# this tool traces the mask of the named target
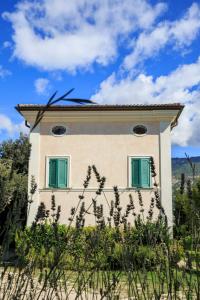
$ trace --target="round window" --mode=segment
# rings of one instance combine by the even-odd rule
[[[137,135],[143,135],[147,133],[147,128],[143,125],[138,125],[133,128],[133,132]]]
[[[66,127],[58,125],[56,127],[55,125],[52,129],[52,133],[57,136],[61,136],[65,134],[66,132]]]

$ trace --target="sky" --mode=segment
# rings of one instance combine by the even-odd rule
[[[57,90],[60,95],[72,88],[76,88],[71,96],[95,100],[98,104],[138,104],[181,103],[186,105],[177,126],[172,133],[172,157],[184,157],[186,153],[191,156],[200,156],[200,28],[200,2],[185,0],[152,1],[142,0],[44,0],[1,0],[0,5],[0,141],[10,138],[16,138],[20,131],[27,132],[22,118],[14,108],[17,103],[46,103],[49,97]]]

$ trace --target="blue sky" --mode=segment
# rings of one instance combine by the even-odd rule
[[[123,104],[130,103],[161,103],[180,102],[186,105],[177,127],[172,134],[172,155],[183,157],[185,152],[192,156],[200,155],[200,58],[200,6],[198,2],[186,0],[153,1],[141,0],[72,0],[53,0],[21,1],[5,0],[0,5],[0,88],[1,92],[0,107],[0,140],[16,137],[20,130],[24,130],[23,120],[17,113],[13,107],[18,103],[45,103],[50,95],[56,90],[63,93],[72,87],[76,88],[72,96],[77,97],[94,99],[99,103]]]

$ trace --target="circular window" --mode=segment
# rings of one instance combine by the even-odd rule
[[[143,125],[138,125],[133,128],[133,132],[137,135],[143,135],[147,133],[147,128]]]
[[[56,136],[61,136],[65,134],[66,132],[66,127],[58,125],[56,127],[55,125],[52,129],[52,133]]]

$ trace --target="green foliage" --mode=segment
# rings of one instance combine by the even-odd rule
[[[0,160],[0,213],[4,210],[6,206],[10,205],[10,204],[13,200],[17,198],[19,199],[21,196],[22,204],[23,205],[24,205],[27,199],[27,176],[26,174],[16,173],[14,170],[11,177],[11,168],[12,168],[11,164],[12,164],[11,160],[2,160],[4,159]]]
[[[158,256],[157,249],[155,249],[150,246],[148,246],[140,245],[138,248],[137,247],[133,253],[133,256],[132,261],[134,262],[134,266],[136,270],[142,268],[148,270],[150,270],[156,266],[160,264],[160,259],[162,256],[160,251],[160,256]]]
[[[14,171],[17,173],[28,174],[28,164],[30,153],[31,146],[30,145],[28,137],[26,135],[20,134],[20,137],[14,141],[12,140],[5,141],[0,144],[0,158],[5,161],[11,161],[12,163],[12,171]]]
[[[199,179],[192,185],[190,180],[189,179],[186,183],[184,177],[183,175],[180,190],[177,190],[175,194],[174,201],[174,219],[175,223],[174,232],[175,236],[179,238],[184,237],[189,235],[193,232],[198,228],[200,228],[200,179]]]
[[[183,246],[182,243],[176,240],[174,240],[174,241],[170,243],[169,247],[168,251],[169,249],[169,258],[171,262],[172,265],[175,266],[176,266],[179,261],[184,258],[185,258],[185,251]]]
[[[157,245],[161,244],[161,239],[157,240],[155,244],[157,248],[153,249],[152,244],[154,242],[147,238],[147,232],[145,236],[145,245],[139,237],[141,231],[135,228],[133,228],[125,233],[124,231],[113,228],[105,227],[104,229],[100,230],[95,227],[85,227],[81,230],[73,227],[69,228],[64,225],[57,225],[56,227],[46,223],[26,228],[24,231],[18,231],[16,235],[16,241],[17,253],[20,258],[20,262],[27,262],[33,260],[37,261],[38,266],[46,266],[50,267],[51,263],[51,256],[55,257],[56,253],[58,250],[64,253],[62,261],[66,266],[67,269],[74,269],[81,267],[82,263],[88,269],[95,268],[99,269],[118,270],[124,268],[124,252],[129,257],[129,261],[131,268],[141,268],[145,266],[149,268],[155,266],[160,262],[156,259],[157,255],[156,251],[158,250]],[[148,223],[146,231],[153,235],[151,228],[154,230],[154,226],[150,227]],[[143,223],[143,232],[145,227]]]
[[[4,141],[0,146],[0,214],[4,210],[6,206],[10,204],[17,196],[17,198],[21,197],[23,204],[27,199],[27,182],[28,166],[28,162],[30,151],[30,145],[27,137],[21,134],[19,139],[14,141],[10,140],[8,141]]]
[[[18,263],[17,268],[12,268],[11,275],[5,267],[0,277],[0,285],[5,287],[3,291],[0,286],[0,293],[4,293],[3,298],[7,299],[8,294],[10,298],[23,299],[27,294],[30,299],[78,299],[82,297],[108,299],[163,299],[164,295],[171,299],[199,299],[200,293],[199,270],[199,222],[189,222],[187,215],[181,215],[180,219],[187,218],[186,226],[187,236],[178,236],[179,240],[173,240],[169,234],[165,213],[161,205],[156,182],[153,183],[155,188],[146,220],[144,216],[144,207],[141,193],[138,190],[138,201],[141,213],[136,214],[133,198],[129,196],[129,202],[124,212],[121,208],[120,197],[117,187],[114,187],[114,193],[108,217],[104,215],[103,205],[98,203],[97,198],[104,190],[105,177],[101,177],[94,165],[88,168],[88,172],[84,184],[84,190],[88,187],[92,171],[94,172],[99,186],[96,192],[96,196],[91,203],[97,226],[91,227],[85,227],[85,218],[88,214],[84,199],[86,195],[85,190],[79,195],[77,207],[72,207],[68,225],[59,225],[60,206],[56,207],[55,196],[52,196],[51,211],[46,210],[44,203],[40,204],[35,221],[31,227],[17,230],[15,237],[16,252],[18,256]],[[193,201],[193,189],[188,182],[187,189],[181,188],[181,196],[179,210],[189,209],[193,212],[191,205]],[[136,226],[132,227],[128,222],[128,218],[133,218]],[[157,217],[153,216],[153,212],[156,207],[158,211]],[[31,189],[34,193],[36,187],[34,181]],[[152,167],[152,176],[155,177],[155,168]],[[182,200],[185,196],[186,205],[182,205]],[[4,283],[2,278],[7,279]]]
[[[12,252],[10,248],[14,249],[14,237],[16,228],[21,228],[25,225],[26,221],[27,209],[27,202],[28,198],[27,194],[28,182],[28,162],[30,151],[30,145],[27,137],[21,134],[19,138],[14,141],[11,140],[2,142],[0,145],[0,242],[3,246],[4,257],[6,260],[9,256],[8,251]]]
[[[166,225],[166,224],[162,218],[161,219],[159,218],[153,222],[148,220],[144,222],[141,219],[139,215],[135,220],[135,225],[132,229],[132,237],[129,236],[126,238],[130,240],[130,242],[137,242],[137,244],[142,245],[152,245],[158,244],[162,242],[164,242],[168,243],[170,239],[169,229]],[[132,238],[133,237],[134,240],[132,241]]]

